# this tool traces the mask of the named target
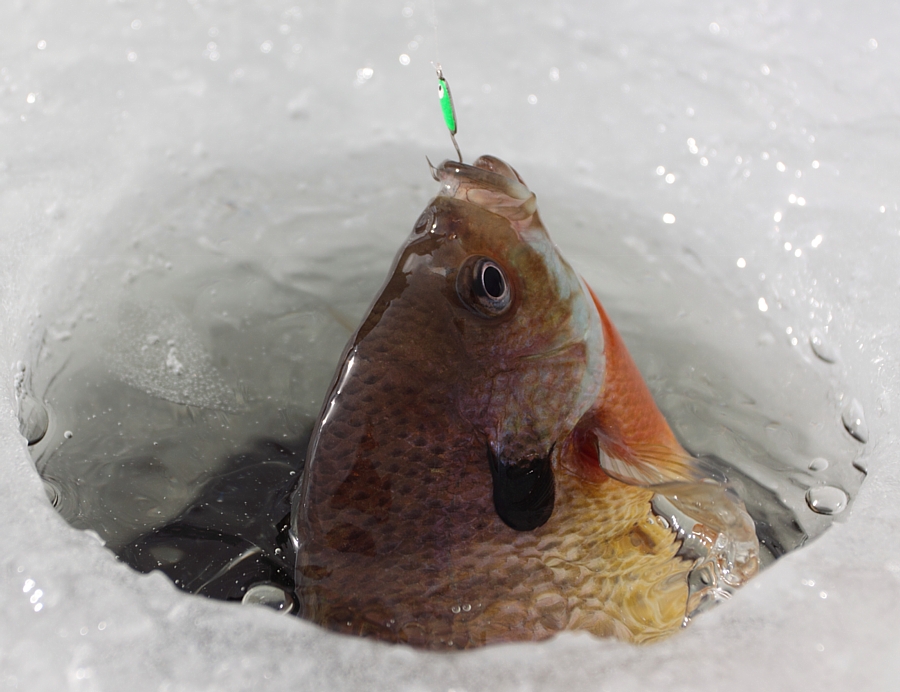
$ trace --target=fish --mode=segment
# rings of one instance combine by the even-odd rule
[[[570,629],[642,644],[672,634],[708,605],[726,598],[757,572],[759,548],[753,521],[740,499],[684,450],[662,415],[624,343],[596,295],[561,255],[541,221],[534,195],[511,165],[486,154],[470,164],[447,160],[431,172],[442,188],[416,221],[373,304],[346,346],[311,439],[304,475],[293,499],[291,530],[297,552],[295,578],[299,615],[333,631],[434,650],[465,649],[504,642],[541,640]]]

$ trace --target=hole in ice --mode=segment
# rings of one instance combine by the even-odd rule
[[[433,194],[427,169],[406,163],[420,160],[420,152],[359,154],[342,179],[312,173],[298,192],[294,172],[256,174],[224,169],[180,190],[153,180],[98,223],[98,235],[60,277],[54,307],[46,310],[40,347],[14,370],[21,428],[53,505],[75,527],[94,530],[117,557],[139,571],[161,570],[186,592],[295,613],[295,557],[289,527],[291,493],[301,479],[308,440],[343,347],[383,279],[393,255]],[[540,193],[548,231],[605,304],[679,440],[742,499],[755,523],[763,568],[845,518],[864,475],[856,458],[868,436],[860,404],[852,398],[842,411],[833,389],[837,356],[820,331],[794,324],[808,338],[801,347],[770,335],[784,333],[771,309],[764,313],[736,286],[718,285],[692,250],[668,246],[671,230],[636,209],[623,210],[594,195],[580,195],[572,182],[545,172],[529,182]],[[547,633],[574,620],[565,603],[547,601]],[[691,500],[660,513],[655,530],[676,530]],[[453,618],[475,617],[482,605],[462,597],[447,610]],[[703,567],[691,573],[699,589],[712,578]],[[645,545],[649,528],[630,535],[631,545]]]

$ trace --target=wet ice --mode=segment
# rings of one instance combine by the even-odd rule
[[[365,683],[373,689],[527,689],[538,684],[588,690],[600,679],[619,689],[646,689],[648,678],[682,690],[837,685],[889,690],[898,674],[892,635],[896,621],[897,427],[893,416],[898,388],[896,305],[897,201],[891,183],[897,152],[896,103],[896,11],[883,3],[765,4],[742,8],[699,3],[648,10],[642,6],[444,5],[439,1],[441,61],[453,71],[464,153],[490,151],[529,171],[549,226],[573,231],[555,238],[586,274],[594,253],[621,255],[622,245],[585,243],[595,228],[672,234],[648,258],[647,281],[682,261],[700,268],[733,298],[725,314],[755,312],[764,297],[772,322],[742,337],[765,348],[780,348],[787,325],[801,336],[817,327],[841,353],[834,366],[816,357],[803,337],[795,348],[863,404],[872,442],[854,464],[870,475],[840,528],[790,556],[677,638],[637,653],[611,643],[566,636],[542,646],[511,647],[443,660],[338,639],[272,613],[179,594],[159,572],[139,578],[84,532],[71,530],[47,502],[16,422],[12,364],[35,354],[32,337],[66,301],[77,304],[85,247],[104,235],[103,254],[118,255],[134,224],[167,210],[173,188],[192,194],[195,217],[168,218],[158,232],[219,248],[207,200],[288,199],[298,185],[343,180],[343,195],[305,200],[307,216],[350,207],[341,224],[361,244],[395,246],[378,231],[416,218],[414,206],[384,220],[351,203],[391,192],[372,180],[416,181],[423,153],[446,156],[446,136],[434,115],[431,29],[420,2],[410,19],[391,7],[351,4],[343,14],[303,6],[303,18],[281,18],[292,3],[233,7],[221,4],[3,5],[0,59],[0,190],[4,260],[0,267],[0,350],[11,374],[0,394],[9,414],[0,420],[3,473],[0,514],[5,540],[1,567],[0,679],[13,690],[94,687],[250,689],[264,682],[329,689]],[[353,293],[372,295],[377,288],[357,276],[364,252],[318,267],[343,289],[326,298],[345,314]],[[363,174],[353,154],[383,144],[408,146],[408,161]],[[802,500],[808,477],[786,487],[762,473],[752,483]],[[298,254],[283,251],[265,262],[280,277]],[[603,209],[556,214],[598,197],[613,201]],[[842,429],[838,400],[831,421],[849,446],[861,444]],[[373,77],[357,88],[356,71],[372,60]],[[302,114],[292,119],[288,103],[303,94]],[[826,472],[859,475],[834,459]],[[233,171],[218,188],[207,182],[224,169]],[[302,240],[311,255],[326,233]],[[309,174],[310,160],[334,165]],[[551,67],[559,68],[559,81],[543,81]],[[277,32],[282,21],[293,25],[288,38]],[[788,202],[790,193],[807,200],[803,207]],[[564,190],[543,184],[547,180],[567,181]],[[212,39],[219,58],[203,55]],[[663,164],[673,183],[654,173]],[[772,387],[794,387],[771,376]],[[142,255],[138,273],[153,263]],[[663,227],[664,212],[678,221]]]

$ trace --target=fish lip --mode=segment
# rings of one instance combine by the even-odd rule
[[[513,169],[495,157],[483,156],[477,159],[484,167],[446,160],[438,167],[432,169],[434,177],[442,183],[442,189],[438,197],[448,197],[465,202],[507,219],[518,233],[532,227],[541,226],[537,213],[536,197],[521,181]],[[490,168],[509,171],[510,176],[499,173]]]
[[[522,182],[479,166],[471,165],[450,160],[446,160],[432,171],[436,178],[445,185],[449,194],[454,197],[460,185],[499,192],[515,200],[526,201],[534,195]],[[480,161],[489,157],[480,157]]]
[[[497,456],[490,444],[487,450],[493,485],[493,498],[495,510],[502,521],[516,531],[532,531],[545,524],[552,514],[555,503],[555,481],[552,463],[553,447],[543,456],[511,462]]]

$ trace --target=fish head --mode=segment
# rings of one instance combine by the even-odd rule
[[[448,160],[432,171],[443,186],[438,196],[424,209],[397,260],[391,281],[401,285],[410,309],[425,310],[442,318],[429,320],[408,343],[404,357],[454,395],[454,406],[484,447],[493,472],[495,505],[503,520],[515,528],[528,529],[546,521],[552,508],[552,454],[595,400],[602,386],[604,367],[603,334],[597,311],[580,277],[562,257],[541,222],[534,195],[510,166],[491,156],[481,156],[472,166]]]

